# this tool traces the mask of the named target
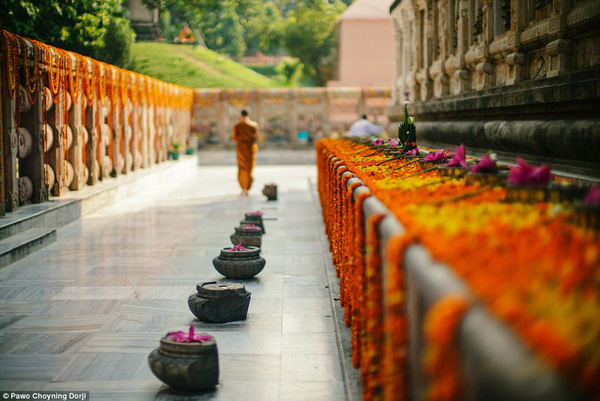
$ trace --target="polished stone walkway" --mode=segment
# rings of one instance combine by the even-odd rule
[[[239,197],[235,166],[198,166],[193,162],[186,176],[158,182],[146,191],[58,229],[57,243],[0,270],[0,391],[15,390],[51,391],[56,390],[89,391],[91,400],[296,400],[346,400],[344,389],[325,269],[327,253],[323,250],[321,218],[314,191],[316,168],[312,165],[258,166],[255,172],[255,185],[248,198]],[[223,279],[212,267],[212,260],[222,247],[230,246],[229,236],[245,212],[259,209],[265,212],[267,233],[263,238],[263,256],[268,262],[256,279],[244,282],[252,297],[247,322],[211,325],[197,321],[187,307],[187,297],[194,292],[196,283]],[[216,391],[193,395],[172,393],[150,372],[146,357],[167,331],[185,330],[193,321],[197,331],[213,334],[218,342],[221,370],[220,383]],[[259,193],[264,184],[272,181],[279,183],[280,201],[269,202]]]

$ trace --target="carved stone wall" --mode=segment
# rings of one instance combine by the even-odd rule
[[[600,0],[554,0],[542,1],[520,0],[397,0],[389,7],[394,23],[396,46],[396,76],[392,87],[393,105],[388,113],[391,121],[400,121],[403,117],[402,101],[410,99],[417,122],[428,122],[420,131],[421,138],[447,144],[457,144],[458,138],[467,145],[492,149],[500,147],[509,152],[529,155],[531,159],[562,157],[569,153],[564,167],[574,166],[582,159],[592,164],[582,172],[600,176],[600,133],[597,126],[600,113]],[[481,141],[490,133],[483,122],[508,120],[519,127],[519,121],[525,121],[536,130],[536,141],[522,142],[517,138],[511,139],[511,147],[501,141]],[[544,134],[552,135],[552,126],[548,121],[558,120],[567,121],[567,135],[573,135],[573,141],[590,141],[578,144],[587,151],[581,156],[571,149],[548,150],[540,144],[551,142]],[[461,122],[461,136],[452,131],[457,125],[444,122]],[[580,135],[571,128],[586,129],[586,135]],[[579,92],[571,88],[583,88]]]

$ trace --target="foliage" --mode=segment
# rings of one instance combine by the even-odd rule
[[[56,47],[72,51],[123,67],[128,67],[130,46],[135,36],[125,15],[126,10],[122,6],[122,0],[106,0],[102,1],[88,0],[54,0],[34,1],[0,0],[0,8],[3,12],[2,21],[3,28],[18,35],[31,38]]]
[[[202,12],[201,27],[207,47],[234,57],[240,57],[244,55],[246,50],[246,44],[244,40],[244,31],[237,13],[234,1],[223,1],[221,6],[211,12]]]
[[[298,58],[294,58],[286,57],[276,66],[276,70],[278,74],[282,77],[283,82],[287,85],[296,85],[298,79],[302,73],[303,68],[302,64]]]
[[[254,2],[240,20],[244,30],[247,49],[254,51],[260,51],[266,54],[274,54],[282,45],[281,37],[284,26],[281,12],[273,1],[267,1],[263,3]]]
[[[249,64],[245,63],[244,66],[262,75],[266,76],[270,78],[276,78],[277,76],[276,66],[274,65],[264,64],[266,65],[260,64]]]
[[[340,0],[334,0],[330,3],[320,0],[308,0],[298,4],[296,9],[290,12],[286,23],[283,40],[285,46],[291,55],[298,58],[305,65],[305,71],[315,78],[315,83],[320,86],[324,85],[331,72],[331,67],[328,58],[334,45],[334,34],[335,22],[346,7]]]
[[[199,46],[191,46],[151,42],[142,42],[133,44],[132,51],[135,71],[172,83],[192,88],[266,88],[279,86],[276,82],[254,72],[233,61],[225,56]]]
[[[256,0],[144,0],[145,4],[152,8],[159,8],[161,13],[161,27],[168,41],[173,41],[182,27],[184,22],[188,23],[189,27],[194,31],[196,38],[210,49],[236,57],[242,56],[246,50],[245,32],[239,16],[248,11]]]

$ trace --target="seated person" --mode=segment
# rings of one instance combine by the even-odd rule
[[[364,136],[377,135],[382,133],[384,129],[383,127],[374,124],[368,121],[366,115],[362,115],[362,117],[352,125],[346,135],[347,137]]]
[[[178,39],[179,43],[193,43],[196,41],[194,35],[192,31],[189,27],[187,23],[184,23],[184,25],[178,35]]]

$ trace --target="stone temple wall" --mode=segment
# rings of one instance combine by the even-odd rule
[[[403,100],[411,100],[410,111],[416,116],[419,138],[432,143],[442,145],[463,143],[472,150],[493,150],[508,156],[521,155],[530,160],[549,163],[563,170],[600,178],[600,0],[397,0],[390,8],[394,23],[396,50],[396,75],[392,91],[393,105],[389,110],[390,121],[400,121],[403,117]]]

